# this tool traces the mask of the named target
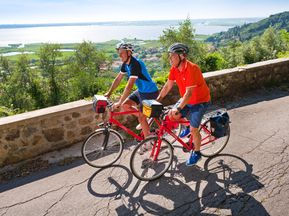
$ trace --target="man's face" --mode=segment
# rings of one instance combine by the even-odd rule
[[[181,59],[181,62],[185,57],[184,58],[183,54],[173,53],[169,53],[170,64],[173,66],[178,67]],[[180,59],[179,57],[180,54]]]
[[[118,52],[120,58],[122,62],[123,62],[127,61],[128,57],[129,57],[131,52],[124,49],[119,49]]]
[[[180,61],[178,54],[176,53],[169,53],[169,57],[170,63],[171,65],[177,67],[179,63],[179,59]]]

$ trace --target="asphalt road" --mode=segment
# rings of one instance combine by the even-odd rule
[[[285,91],[275,90],[263,90],[225,105],[229,110],[231,121],[231,136],[228,144],[221,154],[213,158],[203,158],[197,167],[185,167],[185,161],[189,154],[182,153],[181,148],[176,147],[174,161],[171,168],[161,179],[150,182],[142,182],[133,177],[129,169],[129,159],[133,145],[127,144],[124,153],[121,158],[114,166],[104,169],[96,169],[84,164],[81,158],[67,165],[53,166],[41,171],[35,172],[25,177],[14,178],[0,184],[0,216],[4,216],[77,215],[89,216],[94,215],[196,215],[288,215],[289,197],[289,177],[288,173],[289,165],[289,89]],[[80,151],[77,146],[74,151]]]

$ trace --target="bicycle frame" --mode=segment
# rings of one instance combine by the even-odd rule
[[[141,113],[137,110],[133,111],[123,111],[119,112],[109,111],[109,117],[108,122],[117,126],[123,130],[127,133],[129,134],[139,141],[141,141],[145,138],[142,136],[137,134],[130,129],[125,126],[120,122],[114,118],[116,116],[132,114]]]
[[[164,120],[161,122],[160,122],[157,120],[155,120],[155,121],[159,127],[160,128],[158,134],[157,145],[154,144],[152,149],[150,157],[153,157],[153,160],[156,161],[160,150],[162,138],[165,133],[165,132],[172,136],[175,139],[185,148],[189,151],[194,150],[193,139],[193,138],[191,135],[188,144],[186,143],[180,138],[175,134],[171,131],[172,123],[184,124],[188,124],[189,122],[190,121],[178,120],[179,121]],[[198,130],[203,130],[206,134],[206,136],[201,138],[201,146],[203,146],[216,140],[216,138],[212,136],[211,135],[211,131],[210,131],[206,128],[204,124],[200,124],[200,129]],[[209,138],[209,140],[205,142],[202,142],[207,139]],[[157,149],[154,148],[157,146]]]

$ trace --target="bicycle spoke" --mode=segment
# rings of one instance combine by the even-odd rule
[[[139,154],[139,149],[140,149],[147,144],[149,145],[153,141],[155,142],[157,139],[157,137],[150,137],[139,144],[134,150],[131,157],[130,164],[132,172],[136,177],[142,180],[146,180],[146,181],[156,179],[162,176],[168,169],[171,164],[172,160],[173,154],[172,148],[169,142],[163,139],[161,141],[161,148],[160,148],[158,156],[156,160],[153,159],[155,155],[152,155],[152,150],[147,151],[142,154]],[[155,146],[155,151],[157,151],[157,146]]]
[[[108,131],[104,131],[107,130],[103,128],[96,131],[89,136],[85,141],[82,147],[82,155],[85,161],[90,165],[96,167],[105,167],[110,165],[114,163],[120,156],[123,150],[123,142],[121,137],[118,133],[113,130]]]

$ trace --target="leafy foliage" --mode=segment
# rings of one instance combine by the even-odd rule
[[[230,29],[228,31],[215,34],[210,37],[206,39],[206,42],[211,42],[215,44],[217,46],[223,46],[230,42],[232,40],[246,41],[251,39],[257,36],[261,36],[266,30],[267,28],[271,27],[276,30],[279,30],[284,29],[288,31],[289,31],[289,12],[284,12],[278,14],[272,15],[269,17],[258,22],[254,23],[245,24],[242,26],[237,26]]]
[[[160,41],[165,51],[167,50],[171,44],[178,42],[186,44],[189,48],[190,52],[187,58],[192,61],[198,64],[201,64],[205,54],[206,50],[204,44],[196,40],[195,39],[195,30],[192,26],[191,20],[188,17],[187,19],[180,23],[179,27],[176,29],[172,27],[169,28],[164,30],[162,36],[160,36]],[[164,52],[162,56],[163,62],[163,68],[168,69],[169,67],[168,55],[166,51]]]

